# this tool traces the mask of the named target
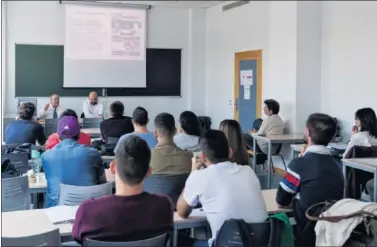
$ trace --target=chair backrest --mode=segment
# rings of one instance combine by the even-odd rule
[[[30,209],[29,193],[28,178],[27,176],[18,177],[2,179],[2,187],[1,191],[2,197],[2,212],[14,211],[21,210],[26,210]]]
[[[14,168],[18,171],[22,173],[27,173],[27,172],[29,169],[28,159],[29,153],[25,152],[22,152],[18,153],[13,153],[5,154],[4,153],[3,158],[8,159],[10,160],[12,165],[14,165]]]
[[[366,147],[364,146],[353,146],[347,153],[345,156],[345,158],[372,158],[377,157],[377,146]]]
[[[37,98],[18,98],[17,110],[17,114],[18,112],[19,106],[23,103],[33,103],[36,109],[35,110],[33,116],[37,116]]]
[[[113,182],[91,186],[71,186],[73,185],[60,184],[60,189],[58,201],[58,205],[76,206],[87,200],[92,199],[98,198],[103,196],[112,194]]]
[[[247,223],[243,220],[237,219],[232,219],[225,221],[221,228],[216,237],[214,246],[230,246],[239,247],[248,246],[259,247],[263,246],[276,247],[280,247],[281,240],[282,234],[283,222],[274,218],[272,218],[267,221],[262,223]]]
[[[111,242],[99,241],[88,239],[85,240],[85,242],[84,246],[91,247],[98,247],[102,246],[105,247],[109,246],[136,247],[162,247],[166,246],[167,238],[168,234],[164,234],[151,238],[143,240],[128,242]]]
[[[54,230],[40,234],[23,237],[14,237],[16,238],[8,237],[3,237],[1,238],[2,246],[33,246],[60,246],[61,244],[61,238],[60,234],[59,229],[54,229]]]
[[[106,144],[113,145],[117,145],[118,142],[120,138],[112,137],[107,137]]]
[[[177,175],[152,175],[146,178],[144,182],[144,190],[150,193],[155,194],[165,195],[171,198],[172,202],[176,205],[176,203],[185,186],[185,183],[189,175],[190,174],[181,174]]]
[[[211,129],[212,122],[210,117],[206,116],[198,116],[198,120],[202,129],[202,131],[207,131]]]
[[[58,119],[45,119],[44,126],[44,132],[46,136],[49,136],[57,131],[57,127]]]
[[[83,118],[83,125],[82,123],[83,128],[99,128],[100,126],[101,121],[102,123],[102,118]]]

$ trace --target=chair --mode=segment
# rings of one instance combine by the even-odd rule
[[[2,237],[1,240],[2,246],[10,246],[8,247],[17,246],[60,246],[61,244],[60,234],[59,229],[54,229],[54,230],[40,234],[22,237]],[[34,223],[38,224],[38,221]]]
[[[373,172],[371,173],[357,169],[347,167],[346,174],[347,174],[345,184],[345,197],[347,198],[360,199],[362,192],[365,188],[366,184],[369,180],[374,178]],[[348,152],[345,156],[345,158],[377,158],[377,146],[366,147],[362,146],[353,146]]]
[[[112,137],[107,137],[106,142],[106,144],[113,145],[117,145],[118,142],[120,138]]]
[[[198,120],[201,127],[202,131],[207,131],[211,129],[211,126],[212,122],[210,117],[206,116],[198,116]]]
[[[26,210],[30,209],[29,193],[28,178],[27,176],[18,177],[2,179],[2,188],[1,192],[2,198],[2,212],[5,212],[21,210]]]
[[[100,126],[100,124],[102,120],[102,118],[83,118],[83,122],[82,127],[85,128],[99,128]]]
[[[271,155],[271,165],[274,172],[275,172],[274,166],[272,161],[272,157],[275,156],[276,156],[280,157],[283,163],[285,170],[286,172],[287,170],[286,164],[284,158],[281,154],[280,155],[281,151],[283,145],[281,144],[277,144],[276,148],[276,152]]]
[[[146,178],[144,184],[145,191],[150,193],[155,194],[165,195],[169,197],[170,197],[175,206],[177,202],[179,197],[183,190],[185,185],[185,183],[189,175],[190,174],[180,174],[176,175],[152,175]]]
[[[284,226],[284,222],[274,218],[272,218],[267,221],[262,223],[247,223],[243,220],[237,219],[232,219],[225,221],[217,235],[213,246],[226,246],[239,247],[248,246],[259,247],[263,246],[274,247],[280,247],[282,235],[282,230]]]
[[[162,247],[166,246],[166,243],[168,239],[168,235],[166,233],[155,237],[143,240],[128,242],[112,242],[100,241],[88,239],[85,240],[84,246],[89,247],[101,247],[99,246],[108,247],[116,246],[123,247]]]
[[[58,119],[45,119],[44,126],[44,132],[47,137],[54,133],[56,133],[57,129]]]
[[[76,186],[70,185],[60,184],[60,189],[58,201],[58,205],[76,206],[87,200],[92,199],[98,198],[103,196],[112,194],[113,182],[91,186]]]
[[[12,165],[14,165],[15,169],[21,173],[23,174],[28,172],[27,171],[29,170],[29,166],[28,161],[29,153],[25,152],[21,152],[19,153],[15,153],[3,154],[3,157],[10,160]]]

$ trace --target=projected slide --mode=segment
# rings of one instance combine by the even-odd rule
[[[81,88],[107,88],[111,87],[120,88],[146,88],[146,35],[147,25],[146,21],[147,9],[126,8],[122,7],[96,6],[73,4],[66,4],[65,9],[65,34],[64,57],[64,78],[63,87],[72,88],[76,87]]]
[[[145,39],[146,11],[137,9],[112,8],[100,7],[95,7],[68,5],[66,7],[66,41],[65,45],[66,53],[66,57],[72,59],[104,59],[127,60],[141,60],[145,59]]]

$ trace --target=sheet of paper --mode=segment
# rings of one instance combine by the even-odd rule
[[[346,150],[348,145],[347,143],[330,143],[328,146],[328,148],[340,150]]]
[[[53,224],[59,223],[67,221],[74,220],[75,218],[76,212],[78,208],[78,206],[67,206],[63,205],[61,206],[57,206],[45,209],[44,210],[45,213],[49,219],[52,223]]]
[[[241,85],[246,86],[244,85],[249,85],[249,86],[253,85],[253,70],[241,70],[240,73],[240,81]]]
[[[242,86],[244,87],[244,99],[246,100],[250,100],[250,85],[246,85]]]
[[[190,215],[190,217],[206,217],[205,213],[202,208],[198,209],[193,209]]]

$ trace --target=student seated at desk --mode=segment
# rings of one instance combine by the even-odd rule
[[[121,136],[135,131],[133,126],[131,117],[126,116],[122,116],[124,115],[124,107],[123,103],[119,101],[116,101],[110,104],[110,113],[111,117],[100,122],[100,129],[103,141],[106,142],[108,137],[120,138]]]
[[[80,133],[80,126],[75,116],[65,116],[59,120],[57,128],[57,133],[62,141],[52,149],[47,151],[42,154],[41,159],[45,173],[47,182],[46,207],[56,206],[58,201],[59,185],[63,184],[79,186],[90,186],[106,182],[106,179],[101,157],[97,150],[88,146],[77,143]]]
[[[138,136],[145,140],[150,148],[154,148],[157,144],[157,140],[154,134],[154,132],[149,131],[147,127],[148,121],[149,123],[148,113],[145,109],[141,107],[137,107],[133,112],[132,117],[132,123],[134,127],[134,132],[123,135],[118,142],[118,145],[115,147],[114,152],[116,152],[118,146],[121,142],[125,141],[128,137],[133,136]]]
[[[344,181],[343,176],[337,162],[327,147],[336,132],[336,123],[333,118],[325,114],[318,113],[310,115],[306,123],[305,135],[308,145],[303,156],[296,159],[292,160],[288,167],[287,172],[279,186],[276,197],[277,204],[281,206],[292,206],[299,233],[301,240],[301,236],[311,244],[314,236],[314,228],[307,227],[308,232],[302,233],[305,228],[308,221],[305,215],[307,208],[317,203],[332,200],[339,200],[343,198]],[[309,244],[305,242],[299,244]]]
[[[48,138],[45,149],[48,150],[53,148],[58,144],[61,142],[59,135],[56,133],[52,133]],[[80,144],[87,145],[91,145],[91,139],[89,135],[83,132],[80,132],[79,139],[76,141]],[[75,111],[70,109],[67,109],[62,113],[60,118],[67,116],[71,116],[76,118],[78,122],[78,117]]]
[[[231,120],[227,119],[229,120],[224,120],[220,123],[220,127],[219,128],[225,135],[227,139],[229,146],[229,147],[232,151],[232,156],[230,157],[230,161],[241,165],[251,165],[249,155],[247,152],[246,145],[244,139],[244,137],[242,133],[240,124],[235,120]]]
[[[151,171],[149,165],[151,154],[150,150],[146,142],[137,136],[132,136],[120,144],[115,154],[115,162],[112,162],[110,169],[115,176],[115,180],[116,194],[84,202],[78,209],[72,231],[72,236],[77,242],[82,243],[85,238],[106,241],[135,241],[149,238],[163,234],[171,231],[173,227],[173,205],[168,197],[151,194],[144,192],[143,181]]]
[[[176,132],[175,122],[174,118],[171,114],[167,113],[161,113],[156,116],[154,121],[155,129],[155,134],[157,138],[158,143],[156,147],[151,151],[151,161],[150,163],[152,171],[152,174],[177,175],[178,174],[187,174],[191,172],[191,160],[193,156],[192,152],[184,150],[180,148],[174,143],[173,139]]]
[[[42,125],[32,118],[36,109],[33,103],[28,102],[20,104],[18,114],[17,120],[14,121],[9,124],[8,125],[5,131],[5,144],[21,144],[26,143],[35,144],[37,140],[40,145],[44,145],[46,141],[46,137],[44,133],[44,129]]]
[[[255,223],[264,222],[268,216],[266,206],[261,191],[260,183],[256,175],[250,166],[242,166],[228,161],[231,154],[226,137],[223,132],[216,130],[209,130],[200,140],[200,144],[202,151],[202,157],[199,159],[193,159],[193,171],[188,178],[184,189],[177,203],[177,211],[180,216],[185,218],[189,216],[193,208],[200,203],[206,215],[212,231],[212,238],[207,242],[210,247],[225,220],[233,218],[236,219],[243,219],[249,223]],[[179,246],[190,246],[191,243],[195,246],[204,246],[202,242],[197,242],[192,239],[184,239],[184,243],[179,244]]]
[[[190,151],[200,151],[199,140],[199,138],[201,134],[201,130],[199,121],[197,117],[193,112],[189,111],[185,111],[180,114],[179,121],[180,125],[179,132],[178,134],[174,136],[174,141],[177,146],[182,149]]]
[[[280,106],[278,102],[273,99],[269,99],[264,101],[264,114],[267,116],[263,121],[258,131],[251,131],[252,133],[250,134],[265,135],[276,135],[283,134],[284,132],[285,124],[278,114],[280,110]],[[257,144],[260,149],[263,153],[267,154],[268,150],[268,143],[266,142],[261,141],[257,141]],[[275,147],[273,146],[271,150],[273,154],[275,151]]]
[[[369,108],[363,108],[356,111],[355,116],[355,125],[352,130],[353,134],[343,155],[344,158],[353,146],[364,146],[369,147],[377,144],[377,118],[375,113],[373,109]]]

